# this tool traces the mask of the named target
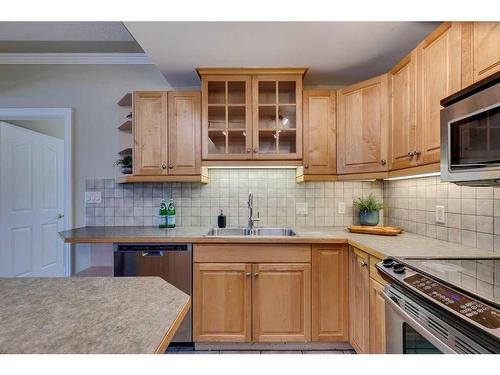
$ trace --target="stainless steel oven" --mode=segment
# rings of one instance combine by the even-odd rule
[[[493,185],[500,184],[500,74],[496,74],[442,101],[445,108],[441,110],[441,180],[466,185]]]

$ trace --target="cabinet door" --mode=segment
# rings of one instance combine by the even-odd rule
[[[167,174],[167,148],[164,146],[168,144],[167,123],[167,92],[133,92],[133,127],[134,149],[133,153],[134,175],[163,175]]]
[[[302,159],[302,76],[298,75],[262,76],[253,76],[252,94],[253,98],[253,158],[266,160],[285,159]]]
[[[370,333],[369,328],[370,315],[369,306],[369,256],[366,254],[354,248],[351,248],[350,255],[350,293],[349,297],[350,309],[349,325],[350,329],[350,342],[357,353],[369,353],[369,337]]]
[[[310,289],[311,285],[310,278],[310,264],[253,264],[253,342],[305,342],[311,339],[311,320],[310,310],[311,306]]]
[[[396,169],[406,168],[416,165],[416,159],[415,151],[417,150],[416,137],[416,55],[417,53],[413,52],[407,56],[395,67],[389,73],[390,86],[391,92],[390,96],[391,106],[391,136],[390,169]]]
[[[383,292],[383,285],[372,279],[370,279],[370,294],[369,298],[370,314],[370,353],[379,354],[386,354],[385,326],[385,301],[382,294]]]
[[[193,275],[194,280],[193,317],[193,336],[195,342],[251,342],[251,265],[240,263],[195,263]]]
[[[348,292],[349,252],[347,248],[342,246],[336,247],[318,245],[313,247],[312,252],[312,341],[348,341]]]
[[[440,100],[455,92],[460,90],[461,74],[460,70],[461,64],[461,23],[444,23],[424,40],[417,48],[418,58],[418,97],[417,112],[418,116],[417,131],[419,142],[417,160],[417,164],[425,164],[436,163],[440,161],[440,113],[441,109]]]
[[[308,90],[303,92],[304,143],[304,155],[303,160],[305,174],[336,174],[336,95],[334,91],[312,91]]]
[[[193,175],[200,174],[201,170],[201,117],[200,113],[201,109],[201,95],[199,91],[185,92],[168,92],[168,174],[173,175]]]
[[[337,121],[338,136],[337,145],[337,170],[339,174],[387,171],[388,110],[388,88],[387,75],[382,75],[343,89],[338,92]]]
[[[251,76],[203,76],[202,81],[202,156],[204,160],[243,160],[252,158],[252,115]]]
[[[462,24],[462,56],[463,60],[462,71],[462,87],[465,87],[486,77],[496,72],[500,71],[500,22],[468,22]]]

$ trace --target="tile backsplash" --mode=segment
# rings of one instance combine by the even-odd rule
[[[384,208],[385,222],[389,225],[399,226],[410,232],[447,241],[487,250],[494,250],[500,252],[500,188],[486,187],[466,187],[453,184],[440,182],[440,177],[428,177],[393,181],[384,181]],[[436,206],[444,206],[445,214],[445,224],[437,224],[435,214]]]
[[[143,226],[158,225],[158,211],[161,199],[174,199],[178,226],[216,226],[218,214],[222,208],[227,217],[228,226],[246,226],[248,222],[247,198],[250,191],[254,193],[254,212],[259,211],[261,220],[258,225],[319,226],[344,226],[359,222],[352,205],[353,199],[360,196],[366,196],[372,193],[381,201],[383,197],[382,182],[315,182],[295,183],[295,169],[209,169],[209,184],[191,183],[149,183],[115,184],[113,179],[86,179],[86,191],[101,191],[103,199],[101,203],[86,203],[86,226],[110,226],[133,225]],[[307,214],[296,214],[296,203],[307,203]],[[338,213],[338,202],[345,202],[345,214]]]

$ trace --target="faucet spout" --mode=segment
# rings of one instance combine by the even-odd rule
[[[257,214],[257,218],[254,218],[253,215],[253,193],[251,192],[249,193],[248,202],[249,215],[248,222],[248,227],[251,232],[254,228],[254,224],[256,221],[260,221],[259,214],[258,212]]]

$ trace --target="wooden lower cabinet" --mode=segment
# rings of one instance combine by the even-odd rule
[[[311,306],[310,285],[310,264],[253,264],[253,342],[306,342],[311,340],[311,329],[310,310]]]
[[[340,245],[336,247],[329,245],[313,245],[312,254],[312,341],[348,341],[349,337],[348,300],[349,302],[348,289],[349,252],[346,247]]]
[[[369,341],[370,353],[379,354],[386,354],[385,328],[385,301],[382,294],[384,286],[370,277],[369,298],[370,320],[370,337]]]
[[[370,279],[369,274],[369,255],[351,247],[349,258],[350,283],[349,294],[350,314],[349,318],[350,338],[350,342],[357,353],[370,353],[369,341],[370,333],[369,329],[370,317],[369,294],[369,283]]]
[[[193,319],[193,336],[195,342],[251,342],[251,293],[252,289],[251,264],[239,263],[195,263],[193,276],[194,280]]]

